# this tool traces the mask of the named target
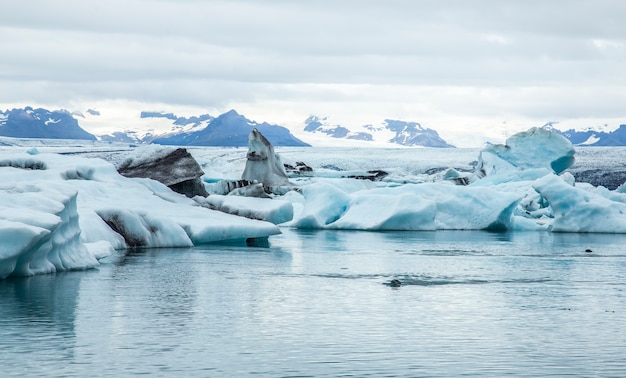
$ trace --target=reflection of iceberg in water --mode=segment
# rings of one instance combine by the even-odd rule
[[[0,280],[0,296],[2,303],[0,307],[0,350],[2,354],[3,364],[23,365],[29,368],[29,373],[37,373],[32,369],[45,369],[41,366],[29,367],[34,354],[38,355],[37,360],[42,360],[41,356],[49,355],[50,359],[69,358],[73,356],[76,337],[75,328],[76,311],[80,282],[82,274],[72,273],[62,273],[53,275],[41,275]]]

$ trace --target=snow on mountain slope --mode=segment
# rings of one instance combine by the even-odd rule
[[[225,146],[242,147],[248,145],[248,136],[253,129],[256,129],[264,135],[273,145],[280,146],[308,146],[308,144],[293,136],[287,128],[277,125],[272,125],[265,122],[261,123],[250,120],[236,112],[235,110],[231,110],[213,119],[211,119],[207,126],[196,131],[188,132],[180,132],[172,135],[168,135],[153,139],[152,142],[156,144],[186,146]]]
[[[626,124],[622,124],[616,130],[608,131],[591,129],[581,130],[570,129],[563,131],[559,130],[553,127],[552,123],[549,123],[543,126],[548,129],[567,138],[572,144],[580,146],[622,146],[626,145]]]
[[[438,148],[453,147],[441,138],[435,130],[422,127],[418,122],[409,122],[397,120],[387,119],[377,124],[369,124],[354,128],[349,128],[333,122],[327,117],[310,116],[305,121],[304,131],[314,134],[323,135],[332,138],[344,140],[356,140],[374,143],[415,147],[434,147]]]
[[[137,143],[149,143],[158,137],[165,137],[182,133],[188,133],[197,131],[206,127],[214,117],[208,115],[185,117],[178,117],[171,113],[161,112],[152,112],[138,111],[118,113],[111,113],[104,111],[95,114],[81,114],[80,122],[85,125],[87,129],[95,129],[106,130],[108,131],[97,136],[100,141],[114,142]]]
[[[16,108],[2,112],[0,110],[0,135],[3,136],[21,138],[37,138],[70,139],[95,140],[95,136],[82,129],[71,113],[65,110],[57,110],[51,111],[41,108],[24,107],[26,108]]]

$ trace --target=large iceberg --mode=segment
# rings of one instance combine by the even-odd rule
[[[534,128],[510,137],[504,145],[489,145],[480,152],[476,170],[465,178],[456,172],[452,181],[447,173],[432,182],[400,184],[384,181],[372,187],[354,185],[321,178],[313,180],[301,189],[301,198],[292,201],[299,211],[289,225],[298,228],[367,230],[526,230],[562,232],[593,232],[626,233],[626,197],[623,193],[576,182],[572,174],[566,171],[574,162],[574,148],[567,139],[546,129]],[[463,187],[454,183],[469,184]],[[298,195],[290,195],[293,200]]]
[[[515,134],[507,139],[504,145],[490,145],[480,152],[477,168],[487,175],[494,175],[501,171],[520,170],[542,167],[548,168],[558,175],[573,164],[575,151],[573,145],[565,137],[543,128],[532,128],[527,131]]]
[[[127,178],[120,175],[112,164],[102,160],[54,154],[35,154],[16,153],[0,156],[0,276],[4,278],[10,275],[27,275],[88,268],[98,265],[98,260],[116,249],[131,247],[189,247],[194,245],[224,241],[245,241],[249,239],[264,238],[281,232],[273,223],[250,219],[209,209],[153,180],[142,178]]]
[[[397,187],[362,190],[352,193],[347,193],[335,186],[322,183],[310,185],[303,189],[305,203],[300,217],[293,222],[293,226],[301,228],[350,229],[375,230],[435,230],[439,229],[490,230],[506,230],[512,228],[512,214],[519,201],[519,197],[512,193],[499,192],[490,188],[468,187],[439,183],[409,184]]]
[[[173,148],[154,145],[150,145],[139,148],[117,165],[117,171],[122,175],[126,177],[134,177],[149,178],[160,182],[177,192],[185,195],[191,198],[197,195],[204,196],[208,195],[204,186],[200,179],[204,174],[200,166],[187,150],[183,148]]]
[[[267,188],[278,186],[292,185],[288,179],[282,162],[280,158],[275,152],[271,143],[255,128],[250,133],[248,139],[248,149],[246,165],[241,178],[250,182],[257,182],[262,184]]]

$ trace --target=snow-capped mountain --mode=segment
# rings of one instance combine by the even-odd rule
[[[453,146],[440,137],[436,130],[423,127],[420,123],[386,119],[382,122],[355,127],[349,127],[331,120],[327,117],[310,116],[302,123],[290,126],[296,136],[286,127],[252,121],[232,110],[217,117],[206,114],[190,116],[179,116],[171,112],[137,111],[130,109],[120,114],[90,109],[81,111],[51,110],[27,106],[0,112],[0,136],[19,138],[77,139],[142,144],[154,143],[170,145],[211,146],[247,146],[247,137],[252,129],[256,128],[275,146],[343,145],[368,146],[410,146],[443,148]],[[565,131],[557,130],[551,122],[542,127],[564,136],[576,146],[626,146],[626,123],[613,131],[588,129],[584,130],[569,129]],[[87,130],[108,129],[108,134],[95,136]]]
[[[71,113],[65,110],[57,110],[51,111],[40,108],[25,107],[21,109],[16,108],[11,110],[0,111],[0,135],[9,137],[22,138],[70,139],[91,140],[96,140],[95,136],[82,129]]]
[[[241,115],[234,110],[230,110],[214,119],[210,119],[203,128],[204,122],[194,117],[186,119],[182,122],[178,117],[175,122],[183,123],[185,127],[192,127],[187,131],[182,131],[168,134],[154,138],[151,143],[167,145],[192,146],[248,146],[248,136],[254,127],[259,131],[275,146],[308,146],[310,145],[293,136],[287,128],[281,126],[268,124],[267,122],[259,123],[250,120]]]
[[[454,147],[441,138],[435,130],[422,127],[418,122],[409,122],[397,120],[385,119],[380,125],[365,125],[356,130],[351,130],[343,126],[331,123],[327,117],[321,118],[314,116],[310,116],[305,121],[304,131],[317,134],[324,134],[332,138],[389,143],[405,146],[416,146],[442,148]]]
[[[626,145],[626,124],[620,125],[618,129],[609,132],[592,130],[578,131],[571,129],[564,131],[556,130],[550,123],[543,127],[548,128],[554,132],[564,136],[573,144],[577,146],[622,146]]]
[[[139,127],[132,130],[115,131],[105,135],[99,135],[98,138],[103,141],[113,142],[134,143],[151,143],[154,139],[171,137],[179,134],[199,131],[207,127],[214,117],[208,114],[204,114],[199,116],[184,117],[178,116],[170,112],[141,111],[138,122],[137,123]]]

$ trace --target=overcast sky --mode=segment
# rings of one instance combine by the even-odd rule
[[[4,3],[0,12],[0,108],[31,105],[78,110],[93,108],[108,112],[127,110],[169,110],[181,115],[208,113],[217,115],[232,108],[254,120],[298,126],[310,113],[348,124],[376,123],[388,118],[420,122],[445,136],[454,133],[498,134],[504,129],[526,128],[552,121],[561,121],[560,128],[605,125],[613,129],[626,120],[626,0],[523,0],[250,0],[208,1],[198,0],[52,0],[23,0]]]

